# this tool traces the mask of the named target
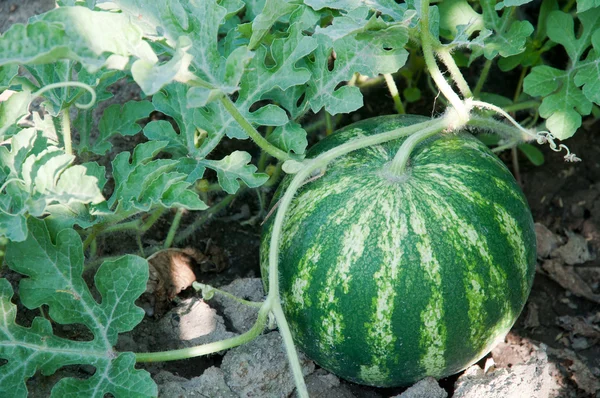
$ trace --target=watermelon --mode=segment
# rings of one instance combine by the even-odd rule
[[[388,166],[405,138],[352,152],[331,162],[323,176],[302,186],[295,197],[284,223],[279,264],[281,301],[296,345],[322,367],[343,378],[357,383],[382,387],[409,385],[427,376],[442,378],[458,372],[479,360],[504,338],[522,310],[532,286],[536,256],[536,242],[532,216],[525,198],[509,170],[486,146],[467,132],[441,133],[419,143],[411,154],[406,172],[402,175],[391,175]],[[309,151],[308,157],[314,157],[353,138],[380,133],[427,120],[423,117],[406,115],[378,117],[355,123],[322,140]],[[261,245],[261,269],[266,289],[268,281],[268,252],[273,222],[272,216],[265,225]],[[273,198],[273,205],[279,200],[292,177],[287,175]]]

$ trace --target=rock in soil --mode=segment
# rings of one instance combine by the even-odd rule
[[[349,390],[347,386],[340,383],[340,379],[336,376],[322,369],[318,369],[305,379],[308,392],[311,398],[356,398],[356,396]]]
[[[248,343],[230,350],[224,357],[221,368],[225,375],[225,380],[230,389],[242,398],[251,397],[288,397],[295,389],[293,376],[289,367],[288,361],[281,337],[277,331],[260,336]],[[305,377],[315,371],[315,366],[313,362],[307,359],[305,355],[299,353],[303,373]]]
[[[214,367],[210,367],[200,376],[189,379],[177,376],[167,371],[162,371],[155,376],[154,379],[158,386],[159,397],[180,398],[194,397],[213,398],[238,398],[225,383],[223,372],[218,368]]]
[[[477,365],[468,368],[455,384],[455,392],[452,398],[519,398],[523,397],[532,398],[554,398],[560,397],[560,387],[551,375],[551,365],[548,361],[548,357],[544,349],[533,350],[530,357],[526,362],[516,365],[511,368],[503,368],[486,373]]]
[[[165,349],[175,349],[194,346],[213,342],[237,336],[237,334],[227,331],[225,325],[223,318],[217,314],[215,309],[210,308],[210,306],[200,298],[193,297],[182,301],[178,306],[167,313],[156,325],[156,336],[163,342]]]
[[[448,393],[444,389],[440,387],[436,379],[432,377],[428,377],[418,382],[401,394],[392,398],[444,398],[448,397]]]
[[[245,332],[253,326],[256,320],[258,312],[258,308],[250,307],[224,295],[217,294],[209,300],[209,304],[218,309],[229,322],[233,331],[239,333]],[[262,281],[260,278],[244,278],[233,281],[230,285],[219,288],[237,297],[245,300],[259,302],[263,300],[264,296]]]

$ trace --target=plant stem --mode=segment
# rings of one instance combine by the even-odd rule
[[[295,346],[293,343],[293,337],[282,309],[280,300],[274,300],[271,310],[275,317],[278,325],[280,334],[284,342],[288,341],[290,344],[284,344],[289,361],[290,366],[293,374],[298,396],[301,398],[309,398],[308,393],[303,375],[301,366]]]
[[[179,227],[180,222],[182,217],[185,210],[184,208],[179,208],[176,213],[174,217],[166,238],[164,243],[164,247],[165,249],[169,248],[172,244],[176,233]]]
[[[175,244],[178,244],[185,240],[192,234],[202,225],[216,213],[222,210],[230,204],[237,195],[239,195],[242,190],[241,188],[239,191],[234,194],[229,195],[224,198],[219,202],[203,212],[200,215],[192,224],[187,227],[181,232],[178,235],[174,240]]]
[[[464,98],[469,98],[473,97],[473,93],[471,91],[469,86],[453,58],[450,52],[443,46],[439,46],[436,50],[438,56],[447,68],[454,81]]]
[[[61,130],[63,138],[65,153],[71,156],[73,152],[72,149],[71,130],[70,119],[69,108],[66,108],[61,111],[60,121],[61,119]]]
[[[325,110],[324,111],[325,118],[326,132],[326,136],[328,136],[332,134],[334,130],[333,126],[332,119],[331,115]]]
[[[167,209],[163,207],[159,207],[159,208],[153,211],[150,215],[139,227],[139,231],[143,233],[148,231],[160,218],[167,210]]]
[[[397,114],[404,114],[406,113],[399,94],[397,86],[393,77],[391,74],[384,74],[384,78],[386,82],[389,91],[392,96],[396,108]]]
[[[394,177],[400,177],[405,173],[411,153],[417,144],[431,136],[437,134],[443,130],[448,126],[448,122],[443,117],[439,122],[408,137],[402,144],[391,163],[387,172]]]
[[[509,112],[516,112],[522,110],[529,109],[538,108],[540,104],[540,102],[535,100],[528,100],[530,101],[526,101],[514,103],[510,105],[503,107],[504,111]]]
[[[241,304],[252,307],[259,308],[263,306],[263,302],[255,302],[241,299],[234,295],[230,293],[220,289],[204,284],[197,282],[193,282],[192,287],[197,291],[202,291],[203,296],[212,293],[216,293],[223,296],[233,300]],[[204,300],[209,300],[208,298]]]
[[[269,311],[269,304],[266,300],[259,311],[257,320],[251,329],[244,333],[238,336],[220,341],[202,345],[176,350],[147,353],[136,353],[136,362],[154,362],[186,359],[203,355],[214,353],[241,345],[252,340],[262,333],[266,325]]]
[[[285,161],[292,158],[285,152],[273,145],[258,132],[239,111],[235,105],[228,96],[224,95],[220,97],[220,101],[225,108],[244,130],[248,135],[261,149],[277,159]]]
[[[525,77],[529,69],[528,67],[523,67],[520,76],[517,86],[515,90],[515,93],[513,97],[513,102],[517,101],[521,92],[524,80]]]
[[[467,122],[469,118],[469,112],[465,105],[451,87],[444,77],[439,68],[436,61],[433,49],[433,40],[429,31],[429,0],[421,0],[421,12],[420,27],[422,47],[424,57],[427,68],[431,76],[442,93],[448,100],[457,113],[458,117],[458,126]]]
[[[492,62],[491,60],[486,60],[486,61],[482,70],[481,75],[480,75],[475,88],[473,94],[475,98],[478,98],[480,94],[484,84],[487,79],[489,72],[491,68]]]

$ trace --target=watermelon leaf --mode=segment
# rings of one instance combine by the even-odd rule
[[[582,124],[582,115],[587,115],[591,113],[593,103],[600,104],[600,97],[598,93],[600,74],[597,67],[600,49],[600,9],[595,8],[578,15],[582,30],[581,35],[575,36],[573,16],[560,11],[554,11],[549,14],[547,25],[547,34],[551,40],[562,45],[570,60],[565,70],[545,65],[535,66],[524,80],[524,92],[533,96],[543,96],[542,103],[539,109],[540,115],[546,119],[546,125],[549,130],[556,138],[563,139],[571,137]],[[586,58],[581,60],[583,54],[589,49],[590,45],[593,45]]]
[[[10,302],[13,291],[8,279],[0,279],[0,305],[4,314],[0,323],[0,358],[7,361],[0,369],[0,396],[26,397],[28,392],[25,381],[38,371],[49,376],[65,365],[86,364],[94,366],[96,373],[87,379],[63,378],[52,389],[52,397],[81,396],[102,398],[108,393],[118,396],[145,397],[157,395],[157,388],[147,371],[134,369],[135,359],[133,353],[118,353],[113,348],[117,341],[118,333],[130,331],[143,319],[144,311],[133,303],[145,291],[148,274],[147,260],[130,255],[102,264],[95,276],[95,285],[101,296],[101,303],[95,300],[81,276],[83,269],[83,250],[80,238],[76,231],[69,229],[59,231],[54,244],[43,221],[29,217],[27,239],[21,242],[10,242],[7,249],[6,261],[10,268],[29,277],[20,281],[19,296],[26,308],[34,309],[47,304],[52,320],[61,324],[81,324],[86,326],[95,338],[90,341],[76,341],[56,336],[49,320],[37,316],[30,327],[23,327],[16,323],[17,306]]]

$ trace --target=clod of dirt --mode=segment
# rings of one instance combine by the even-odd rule
[[[581,361],[575,352],[567,349],[555,349],[548,346],[547,350],[550,355],[561,360],[560,365],[564,367],[570,378],[579,388],[591,396],[596,393],[600,392],[600,380],[596,377],[585,363]]]
[[[209,343],[237,336],[237,334],[227,331],[222,317],[217,315],[216,311],[201,299],[197,297],[193,297],[183,301],[175,308],[169,312],[157,323],[155,331],[157,338],[164,343],[165,349],[175,349]]]
[[[448,397],[448,393],[444,389],[440,387],[437,381],[432,377],[428,377],[422,380],[421,380],[409,388],[401,394],[392,398],[444,398]]]
[[[293,392],[294,388],[293,376],[289,367],[288,361],[281,337],[277,331],[260,336],[248,343],[230,350],[224,357],[221,366],[225,376],[225,381],[232,391],[243,398],[250,397],[287,397]],[[301,353],[298,353],[303,373],[305,377],[315,371],[315,365]]]
[[[517,398],[521,397],[536,398],[552,398],[560,396],[560,387],[549,373],[551,365],[548,361],[548,357],[543,348],[532,352],[528,362],[516,365],[509,369],[500,369],[487,373],[477,365],[468,368],[455,384],[455,390],[453,398]]]
[[[174,375],[167,371],[162,371],[157,374],[154,379],[158,386],[158,395],[161,397],[180,398],[192,397],[215,398],[238,398],[225,383],[223,372],[218,368],[214,367],[210,367],[200,376],[188,379]]]
[[[564,329],[570,332],[569,337],[571,341],[571,347],[576,350],[586,349],[600,341],[600,327],[598,324],[600,313],[599,313],[589,317],[575,317],[566,315],[558,318],[559,325]]]
[[[539,315],[539,307],[533,302],[528,302],[527,305],[524,322],[523,326],[528,329],[534,329],[540,326]]]
[[[322,369],[317,369],[316,371],[306,378],[306,385],[310,397],[321,398],[355,398],[356,396],[349,390],[347,386],[341,384],[338,377]]]
[[[577,273],[576,267],[564,265],[564,260],[561,258],[553,258],[543,262],[542,266],[543,270],[547,272],[549,277],[558,283],[564,288],[576,295],[587,299],[600,304],[600,294],[595,294],[591,286]],[[596,282],[589,280],[592,284]]]
[[[567,231],[566,232],[569,241],[564,245],[551,252],[553,257],[560,257],[569,265],[581,264],[595,259],[596,257],[589,251],[588,242],[583,236]]]
[[[559,246],[560,242],[559,237],[552,232],[544,225],[540,223],[535,223],[536,238],[537,248],[537,258],[544,259],[550,257],[550,254]]]
[[[210,305],[218,309],[229,322],[233,331],[237,333],[243,333],[250,329],[254,324],[257,318],[258,308],[250,307],[224,295],[216,294],[209,302]],[[258,302],[264,298],[264,293],[261,278],[243,278],[233,281],[230,285],[219,288],[237,297],[246,300]]]

